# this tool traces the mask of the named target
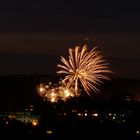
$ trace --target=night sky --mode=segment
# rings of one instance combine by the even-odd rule
[[[89,45],[90,43],[92,48],[94,45],[98,45],[100,50],[103,51],[106,57],[109,61],[116,74],[117,77],[126,78],[140,78],[140,12],[139,3],[132,2],[119,0],[114,1],[88,0],[44,0],[5,0],[0,2],[0,75],[19,74],[32,74],[36,73],[43,74],[56,74],[56,67],[60,60],[60,56],[63,55],[64,56],[68,54],[68,48],[73,47],[79,44],[82,44],[85,37],[88,37]]]

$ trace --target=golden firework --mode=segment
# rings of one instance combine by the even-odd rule
[[[61,82],[61,80],[58,85],[54,86],[54,84],[52,83],[47,85],[45,84],[40,84],[38,88],[39,95],[45,100],[47,100],[53,103],[55,103],[59,101],[59,100],[61,101],[65,101],[71,97],[72,97],[74,96],[72,88],[69,89],[64,86]]]
[[[97,87],[98,84],[99,86],[102,82],[102,78],[103,79],[109,80],[110,78],[107,73],[111,73],[111,69],[110,71],[109,65],[104,58],[102,53],[100,51],[99,52],[97,47],[95,47],[89,51],[87,45],[83,45],[83,46],[81,49],[80,46],[76,46],[74,49],[70,48],[69,49],[69,56],[68,60],[61,56],[61,62],[64,64],[59,64],[57,65],[60,70],[57,71],[58,74],[64,74],[65,76],[62,82],[68,88],[75,86],[74,87],[76,96],[77,95],[79,95],[78,90],[79,92],[79,83],[81,83],[81,84],[88,95],[90,95],[91,90],[93,90],[95,92],[99,92],[99,90]]]

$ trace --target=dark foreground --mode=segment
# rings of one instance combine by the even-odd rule
[[[122,139],[129,140],[140,139],[140,133],[139,124],[123,123],[119,124],[115,122],[100,122],[88,120],[76,120],[70,119],[72,120],[65,120],[65,122],[57,123],[52,126],[46,127],[48,126],[42,126],[34,127],[25,125],[17,124],[11,125],[11,124],[3,126],[0,127],[0,134],[3,139],[21,139],[40,140],[45,140],[49,139],[50,140],[73,139],[83,139],[83,138],[87,140],[101,139],[107,139],[111,140],[116,139]]]

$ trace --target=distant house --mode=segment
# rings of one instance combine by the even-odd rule
[[[40,121],[41,117],[41,116],[37,114],[33,114],[32,112],[28,111],[18,111],[14,112],[5,112],[5,113],[3,116],[1,113],[0,117],[4,119],[2,120],[14,120],[14,119],[19,121],[25,124],[32,124],[34,126],[38,125]]]
[[[22,122],[26,124],[31,123],[34,125],[37,125],[39,123],[40,119],[40,115],[37,115],[33,114],[30,112],[22,111],[24,112],[15,112],[15,115],[17,120]]]

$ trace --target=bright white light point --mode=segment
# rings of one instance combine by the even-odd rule
[[[53,98],[55,97],[51,98],[51,102],[55,102],[55,98]]]
[[[113,114],[109,113],[109,117],[110,116]]]
[[[79,113],[78,112],[78,116],[81,116],[83,114]]]
[[[39,92],[43,92],[45,90],[42,86],[39,90],[41,91]]]
[[[115,117],[111,118],[114,120],[117,118]]]
[[[51,94],[52,97],[56,95],[55,94],[53,91]]]
[[[48,84],[47,86],[46,84],[46,88],[49,88]]]
[[[64,91],[66,97],[70,96],[70,92],[67,90]]]
[[[92,115],[97,117],[98,115],[98,113],[96,113],[92,114]]]
[[[48,134],[52,134],[52,130],[47,130],[46,133]]]
[[[136,134],[140,134],[140,131],[138,130],[137,129]]]

